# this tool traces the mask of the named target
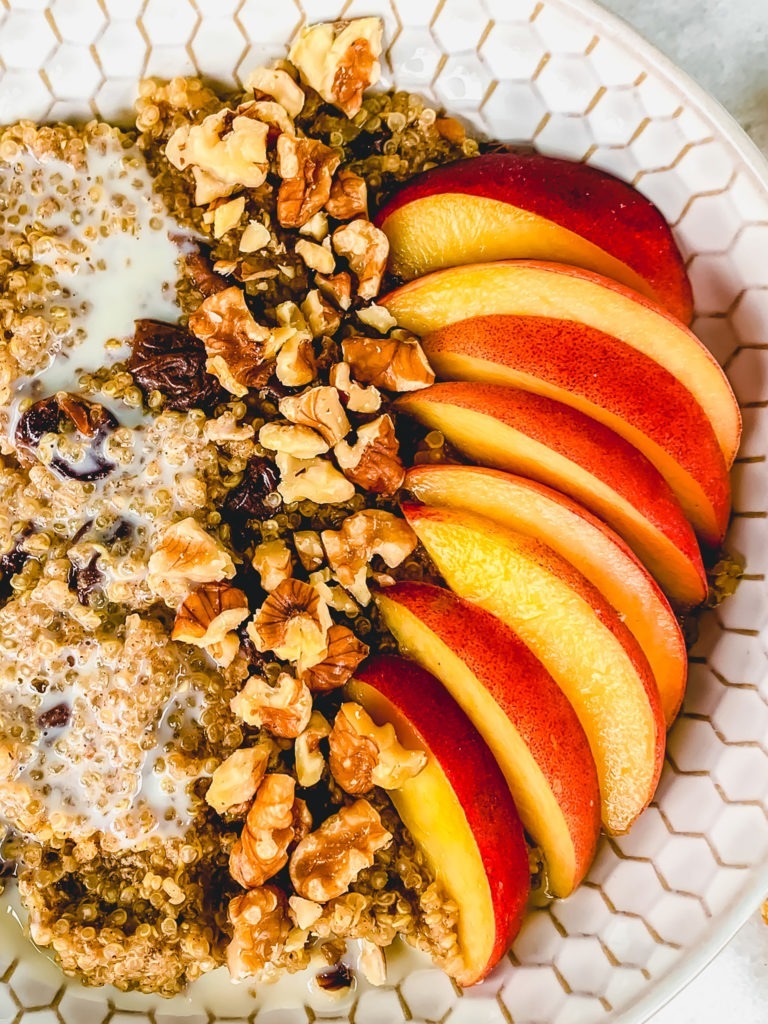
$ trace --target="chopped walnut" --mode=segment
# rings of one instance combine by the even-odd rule
[[[299,234],[314,239],[315,242],[322,242],[328,234],[328,219],[325,211],[318,211],[304,224],[299,229]]]
[[[189,330],[204,343],[209,359],[206,368],[220,378],[222,384],[239,398],[247,394],[249,388],[261,385],[268,379],[273,367],[272,332],[256,322],[246,304],[244,293],[235,285],[205,299],[189,319]]]
[[[350,617],[354,617],[359,613],[360,607],[345,588],[337,583],[331,584],[333,578],[330,568],[326,568],[313,572],[309,576],[310,582],[329,607]],[[363,568],[363,580],[365,577],[365,568]]]
[[[330,566],[340,583],[349,590],[361,604],[366,605],[371,599],[366,583],[366,568],[374,554],[382,557],[389,569],[398,566],[416,547],[416,536],[406,522],[390,513],[375,509],[367,509],[346,518],[339,531],[325,530],[321,535]]]
[[[318,289],[310,290],[302,303],[301,308],[312,334],[315,338],[321,335],[334,335],[341,325],[341,317],[334,307],[325,300]]]
[[[264,777],[270,756],[270,744],[261,743],[256,746],[237,750],[222,762],[213,773],[210,786],[206,794],[206,802],[219,814],[246,803],[252,799]]]
[[[177,613],[172,632],[172,639],[188,643],[208,650],[217,662],[225,668],[233,660],[239,646],[239,640],[235,643],[225,641],[249,615],[247,598],[243,591],[224,582],[210,582],[202,585],[185,599]]]
[[[318,532],[309,530],[294,532],[293,539],[296,551],[303,567],[308,572],[317,569],[325,559],[324,550]]]
[[[249,424],[238,422],[233,412],[228,410],[216,418],[206,420],[203,429],[204,440],[217,444],[244,442],[250,441],[254,435],[254,428]]]
[[[305,97],[303,90],[287,72],[283,70],[260,67],[250,72],[244,83],[245,89],[271,97],[279,103],[288,113],[292,118],[296,118],[300,113],[304,105]]]
[[[295,396],[289,396],[281,400],[279,407],[281,414],[294,423],[310,427],[318,431],[329,445],[334,445],[348,434],[351,428],[336,389],[329,386],[318,386]]]
[[[299,785],[306,788],[316,785],[321,778],[325,763],[323,755],[319,748],[320,740],[328,736],[331,731],[330,725],[325,717],[319,711],[313,711],[306,729],[297,737],[294,748],[296,773]]]
[[[332,274],[335,268],[335,260],[331,249],[303,238],[297,241],[294,248],[305,264],[309,269],[326,274]]]
[[[378,17],[365,17],[348,21],[328,22],[304,26],[289,52],[289,58],[299,71],[303,81],[317,91],[324,100],[337,106],[351,119],[360,110],[365,89],[377,82],[380,76],[380,64],[378,58],[381,54],[383,23]]]
[[[166,146],[166,155],[171,164],[181,171],[191,167],[196,183],[195,202],[200,205],[231,194],[239,187],[257,189],[265,182],[268,168],[266,150],[269,127],[261,121],[237,115],[235,111],[224,109],[207,117],[199,125],[183,125],[174,132]]]
[[[317,274],[315,278],[315,283],[323,295],[337,305],[340,309],[345,311],[350,308],[352,300],[351,278],[349,272],[343,271],[334,275],[328,276]]]
[[[275,460],[281,475],[278,491],[286,504],[304,500],[308,500],[320,504],[339,504],[348,501],[355,493],[354,485],[339,472],[328,459],[318,458],[299,460],[290,455],[278,452]]]
[[[275,685],[271,686],[267,681],[256,675],[250,677],[243,688],[230,702],[231,710],[247,724],[266,728],[276,736],[284,738],[295,738],[307,727],[312,710],[312,697],[307,685],[284,671],[279,676]]]
[[[214,238],[219,239],[223,237],[227,232],[237,225],[245,209],[245,198],[241,196],[237,198],[217,206],[213,213],[213,230]]]
[[[345,441],[338,442],[333,449],[338,465],[347,478],[358,486],[372,492],[390,496],[396,493],[404,483],[405,471],[399,456],[399,445],[391,418],[386,414],[358,428],[356,443],[351,446]]]
[[[228,915],[233,927],[233,937],[226,950],[228,970],[233,981],[241,981],[247,978],[259,977],[266,967],[277,959],[286,942],[291,926],[287,916],[286,897],[277,886],[268,885],[253,889],[232,899],[229,904]]]
[[[359,665],[368,656],[369,648],[348,627],[341,625],[332,625],[328,632],[328,646],[324,659],[302,673],[301,678],[313,693],[326,692],[344,685],[352,676]]]
[[[196,585],[232,578],[235,574],[235,566],[228,552],[190,516],[167,527],[161,535],[148,562],[147,582],[152,592],[166,599],[178,593],[181,599]]]
[[[327,646],[327,635],[332,622],[327,607],[313,588],[308,584],[296,579],[289,579],[281,582],[269,596],[248,626],[248,633],[259,651],[272,650],[278,659],[298,662],[301,670],[318,663],[324,657]]]
[[[374,303],[357,311],[357,316],[360,321],[367,326],[371,327],[380,333],[385,334],[393,328],[397,327],[397,322],[386,307]]]
[[[283,132],[277,142],[278,173],[283,180],[278,191],[277,204],[278,220],[283,227],[294,228],[301,227],[325,206],[330,194],[333,175],[341,160],[334,150],[315,139],[301,138]]]
[[[349,220],[360,215],[367,218],[367,187],[364,178],[345,168],[340,168],[334,178],[329,199],[325,207],[328,214],[337,220]]]
[[[369,802],[361,799],[341,809],[322,823],[320,827],[302,840],[293,851],[289,864],[290,877],[296,891],[300,896],[318,903],[323,903],[346,892],[361,870],[373,865],[375,853],[389,844],[393,836],[382,825],[379,815]]]
[[[322,905],[295,895],[288,898],[289,910],[290,915],[297,928],[304,930],[309,929],[322,914],[323,910]]]
[[[419,390],[434,383],[435,376],[417,338],[408,332],[397,329],[387,338],[369,338],[361,336],[352,336],[345,339],[342,344],[344,359],[349,363],[356,378],[364,383],[388,390],[399,392]]]
[[[373,386],[363,387],[351,379],[350,367],[348,363],[342,362],[334,365],[330,370],[329,383],[347,398],[346,407],[349,411],[368,414],[378,411],[381,405],[381,395],[377,388]]]
[[[283,581],[291,578],[293,570],[293,560],[290,548],[283,539],[276,539],[259,544],[255,549],[252,558],[252,564],[260,576],[262,586],[265,591],[271,592]]]
[[[358,295],[365,299],[374,299],[379,292],[389,253],[389,242],[386,235],[368,220],[357,219],[335,230],[332,237],[333,247],[339,255],[346,258],[352,271],[358,278]]]
[[[266,225],[258,221],[252,220],[246,227],[241,236],[239,244],[239,251],[245,253],[250,253],[258,251],[268,245],[271,239],[270,231]]]
[[[276,362],[276,374],[279,381],[287,387],[300,387],[312,382],[316,374],[316,363],[310,335],[299,332],[295,332],[281,348],[277,355]]]
[[[283,105],[273,100],[266,99],[253,101],[243,104],[237,108],[238,115],[248,117],[264,123],[276,131],[293,134],[294,126],[292,119]]]
[[[291,776],[279,773],[272,773],[264,776],[258,787],[254,800],[248,812],[241,835],[232,848],[229,861],[229,870],[233,879],[247,889],[257,888],[274,875],[285,865],[288,859],[287,850],[295,835],[293,825],[295,781]]]
[[[368,791],[375,785],[388,790],[398,789],[407,781],[417,775],[426,765],[428,756],[421,750],[406,750],[399,742],[393,725],[389,722],[380,727],[376,725],[366,711],[357,703],[344,703],[337,714],[330,737],[330,766],[332,774],[342,789],[356,796]]]
[[[359,962],[363,975],[370,984],[377,987],[385,984],[387,979],[387,968],[385,955],[382,947],[368,939],[361,939],[361,952]]]
[[[273,421],[264,425],[259,431],[259,441],[262,446],[268,449],[281,452],[302,460],[311,459],[328,451],[329,447],[327,443],[318,432],[307,426],[301,426],[290,423],[281,423]]]

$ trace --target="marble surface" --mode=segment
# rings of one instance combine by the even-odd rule
[[[605,7],[620,16],[640,32],[723,104],[768,156],[768,64],[764,58],[768,47],[768,0],[674,0],[602,0]],[[651,1024],[764,1024],[768,1017],[768,930],[758,911],[707,968],[651,1020]]]

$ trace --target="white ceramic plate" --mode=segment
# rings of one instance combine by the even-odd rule
[[[687,258],[696,298],[695,330],[727,368],[744,412],[745,438],[734,473],[736,513],[727,543],[746,558],[746,576],[734,597],[707,618],[692,657],[690,685],[682,714],[670,736],[667,762],[657,798],[628,837],[604,841],[588,880],[572,898],[530,916],[510,956],[481,987],[461,995],[435,970],[410,971],[399,985],[361,992],[354,1009],[327,1007],[327,1016],[363,1024],[396,1024],[407,1019],[446,1020],[453,1024],[590,1024],[607,1021],[638,1024],[669,998],[713,956],[768,891],[768,525],[768,259],[768,170],[761,156],[721,108],[626,26],[585,0],[175,0],[6,0],[0,12],[0,120],[99,115],[125,118],[139,76],[201,72],[224,81],[281,52],[302,21],[380,12],[387,24],[389,81],[432,97],[494,137],[534,143],[543,152],[587,160],[632,182],[662,208]],[[309,1018],[305,1009],[263,1009],[248,989],[222,1003],[205,982],[171,1003],[116,992],[87,994],[64,980],[40,954],[0,941],[0,1024],[51,1024],[204,1022],[246,1017],[262,1024],[301,1024]]]

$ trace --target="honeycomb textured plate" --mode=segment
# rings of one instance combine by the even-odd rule
[[[744,440],[734,473],[735,513],[728,544],[746,558],[746,576],[734,597],[706,619],[692,658],[690,683],[682,715],[671,733],[665,770],[656,799],[627,838],[604,840],[588,880],[570,899],[530,915],[512,953],[483,985],[462,996],[435,970],[414,971],[395,986],[363,991],[351,1011],[323,1013],[322,1019],[388,1024],[409,1020],[475,1024],[584,1024],[641,1021],[686,982],[722,945],[768,889],[768,528],[768,330],[768,170],[756,150],[718,107],[629,29],[584,0],[159,0],[1,0],[0,5],[0,120],[82,117],[126,118],[139,76],[196,73],[229,82],[258,62],[282,53],[302,21],[381,12],[387,25],[387,81],[424,94],[498,138],[534,143],[542,152],[586,160],[633,183],[659,206],[672,225],[687,260],[696,298],[695,330],[727,368],[744,413]],[[316,1017],[303,1008],[258,1010],[258,1000],[246,990],[224,1010],[203,983],[187,998],[165,1003],[135,994],[91,993],[70,984],[38,953],[0,946],[0,1024],[167,1024],[249,1019],[264,1024],[301,1024]]]

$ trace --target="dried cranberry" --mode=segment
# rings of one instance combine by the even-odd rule
[[[278,512],[281,502],[277,500],[274,505],[265,504],[265,499],[270,495],[277,494],[277,487],[279,480],[279,474],[275,465],[266,458],[255,456],[249,460],[246,466],[242,481],[228,493],[225,503],[226,512],[244,517],[270,518]]]
[[[322,990],[330,992],[338,992],[344,989],[352,986],[354,979],[352,972],[348,966],[342,962],[339,962],[318,972],[315,977],[315,982]]]
[[[76,591],[79,603],[87,608],[91,593],[103,582],[103,576],[97,564],[100,555],[97,551],[83,567],[72,563],[68,575],[68,582],[69,588]]]
[[[16,445],[21,449],[34,453],[45,433],[59,433],[68,424],[89,441],[87,456],[80,462],[74,463],[59,454],[54,454],[50,464],[51,469],[63,476],[84,481],[95,481],[107,476],[115,467],[115,463],[105,457],[103,447],[106,436],[120,425],[115,417],[102,405],[89,401],[78,395],[60,392],[35,403],[21,416],[15,432]]]
[[[66,703],[62,702],[42,713],[38,716],[37,723],[42,730],[56,729],[64,727],[69,721],[71,711],[70,706]]]
[[[205,367],[207,356],[202,342],[182,327],[153,320],[137,320],[132,346],[132,352],[127,365],[136,383],[145,396],[156,390],[165,395],[167,408],[183,412],[198,407],[210,413],[228,395],[215,376],[208,373]]]

